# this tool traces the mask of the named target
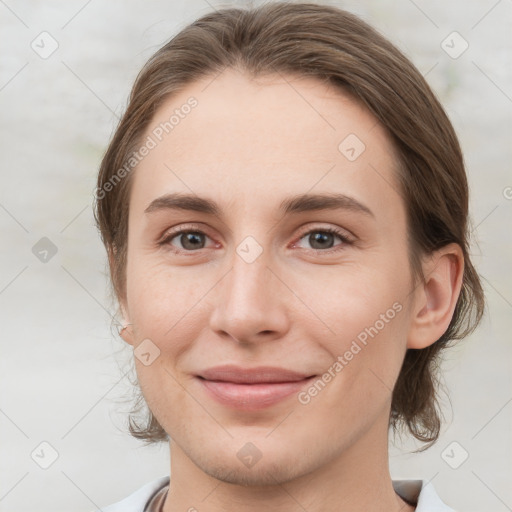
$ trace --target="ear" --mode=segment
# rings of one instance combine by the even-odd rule
[[[133,346],[134,344],[134,336],[133,332],[132,325],[126,302],[123,298],[118,297],[119,304],[121,313],[123,320],[122,326],[119,332],[120,337],[127,343]],[[112,246],[108,248],[108,260],[109,264],[110,274],[112,276],[114,275],[115,261],[115,250]]]
[[[436,251],[423,262],[423,269],[424,281],[418,287],[415,293],[415,300],[409,335],[406,348],[421,349],[434,344],[446,331],[451,321],[460,292],[462,284],[464,267],[464,260],[461,248],[458,244],[452,243]]]

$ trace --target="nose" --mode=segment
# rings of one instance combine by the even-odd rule
[[[234,254],[232,267],[216,287],[214,299],[214,306],[210,319],[210,327],[218,336],[235,340],[241,343],[248,344],[280,338],[285,335],[289,327],[289,321],[286,304],[291,300],[293,295],[281,281],[275,271],[269,265],[269,261],[264,252],[257,258],[251,262],[241,257],[238,253]]]

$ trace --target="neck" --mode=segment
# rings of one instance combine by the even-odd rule
[[[274,479],[275,484],[258,486],[237,484],[222,481],[206,473],[186,455],[179,445],[171,441],[171,475],[169,491],[164,507],[164,512],[190,511],[219,512],[235,509],[240,512],[259,512],[265,510],[276,512],[289,512],[301,509],[310,512],[369,512],[413,512],[416,508],[404,502],[394,491],[389,470],[387,428],[387,417],[384,430],[380,424],[376,424],[353,444],[319,467],[291,480]],[[278,473],[269,468],[269,474]],[[306,458],[306,451],[302,450]]]

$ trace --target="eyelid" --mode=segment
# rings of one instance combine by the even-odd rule
[[[357,237],[347,229],[338,226],[314,225],[307,225],[300,229],[300,233],[291,244],[293,248],[306,235],[312,232],[327,232],[339,237],[342,243],[332,248],[325,249],[304,249],[307,251],[312,251],[318,253],[322,253],[331,254],[347,245],[351,245],[356,241]],[[159,246],[170,245],[170,241],[174,238],[184,233],[197,232],[204,235],[213,240],[213,238],[207,233],[208,229],[202,227],[201,223],[190,223],[188,224],[180,224],[179,227],[167,229],[159,239],[157,243]],[[187,253],[190,255],[200,252],[201,249],[187,251],[182,249],[173,248],[174,253]]]
[[[210,237],[207,232],[208,228],[201,223],[185,223],[169,228],[165,229],[161,236],[158,238],[157,243],[163,243],[167,240],[171,239],[176,236],[185,232],[200,232]]]
[[[355,235],[345,228],[341,228],[340,226],[328,226],[320,224],[321,225],[309,225],[304,227],[300,229],[300,233],[297,240],[299,240],[305,235],[311,232],[317,231],[321,232],[322,231],[330,232],[337,235],[344,239],[348,242],[354,242],[357,238]]]

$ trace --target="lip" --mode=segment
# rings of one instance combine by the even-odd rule
[[[311,374],[301,373],[284,368],[268,366],[263,366],[252,368],[245,368],[234,365],[223,365],[204,370],[197,375],[209,381],[220,381],[241,384],[274,383],[294,382],[299,381],[311,376]]]
[[[259,410],[273,405],[298,392],[313,379],[316,375],[305,374],[282,368],[272,367],[243,368],[231,365],[225,365],[205,370],[196,376],[197,380],[208,395],[223,405],[247,411]]]

